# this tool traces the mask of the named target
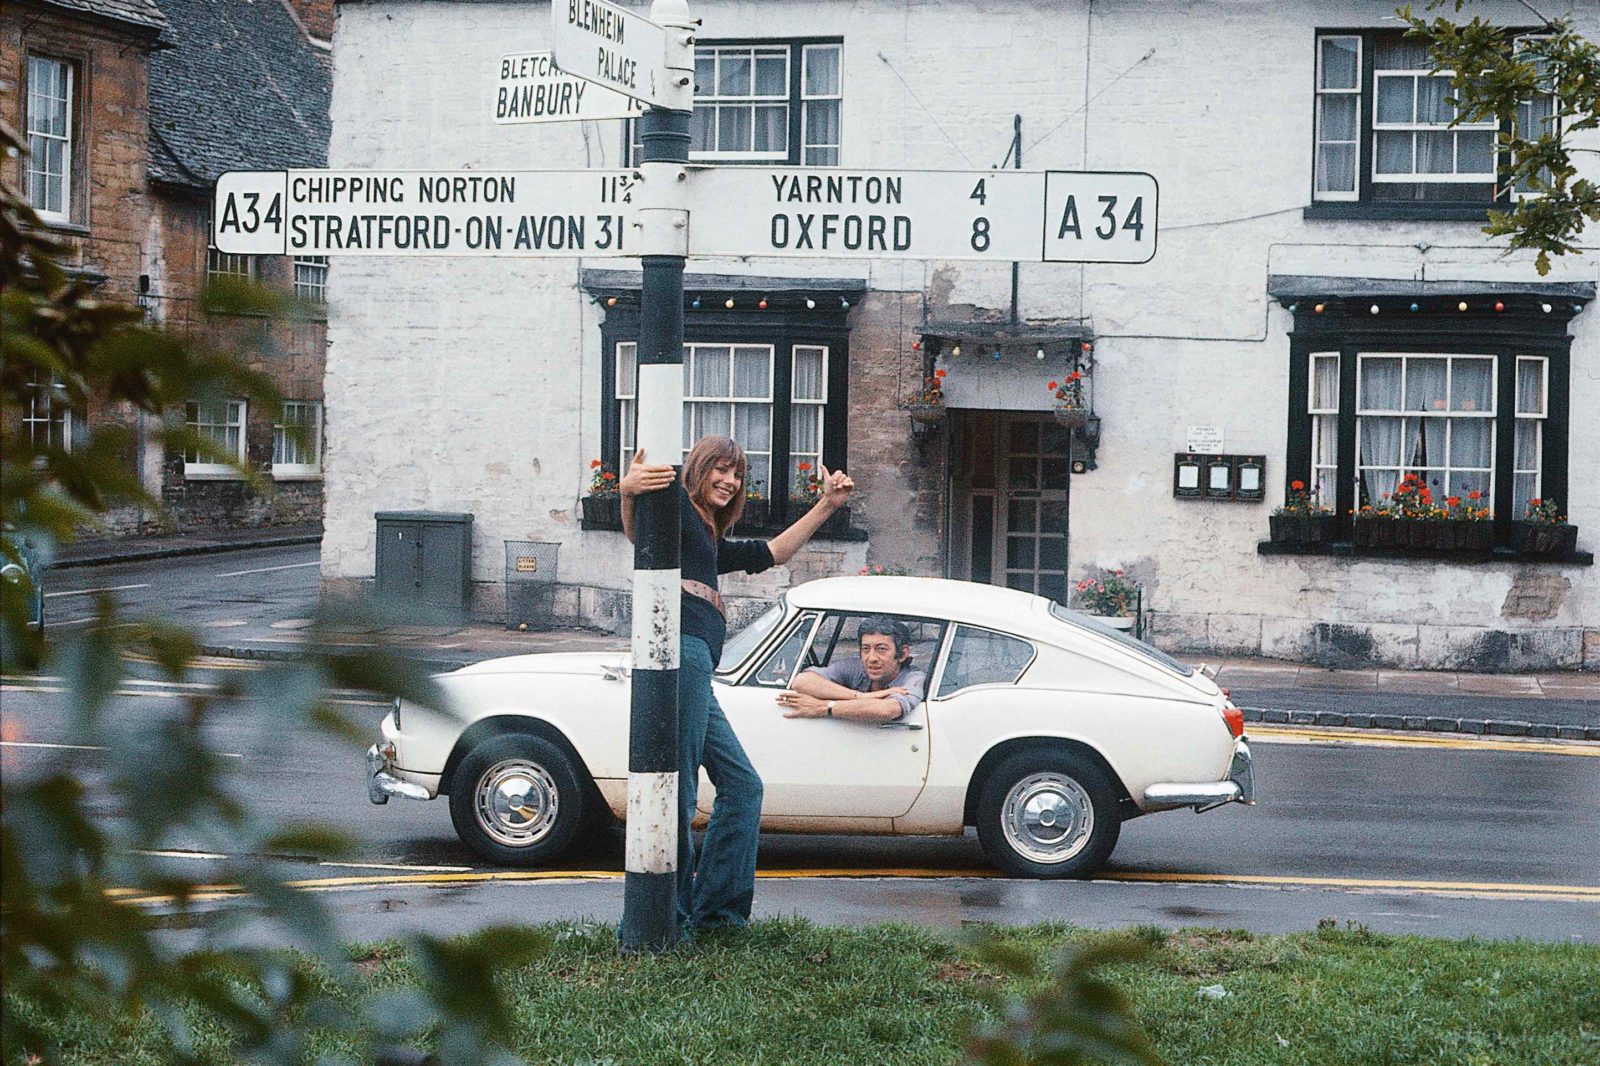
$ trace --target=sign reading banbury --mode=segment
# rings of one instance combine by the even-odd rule
[[[374,255],[403,254],[482,256],[629,256],[634,220],[631,171],[405,172],[310,171],[228,172],[218,178],[213,209],[213,241],[219,250],[236,254]]]
[[[565,73],[558,68],[550,52],[507,54],[498,62],[493,112],[494,121],[501,124],[515,124],[581,120],[625,119],[638,117],[644,108],[633,98]]]

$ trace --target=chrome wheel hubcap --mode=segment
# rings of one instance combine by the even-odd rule
[[[1035,863],[1054,864],[1069,860],[1087,845],[1094,828],[1094,810],[1089,795],[1075,779],[1061,773],[1041,772],[1020,779],[1007,793],[1001,813],[1001,825],[1007,844],[1021,856]]]
[[[539,842],[552,830],[559,812],[560,800],[555,781],[544,768],[524,760],[507,760],[496,764],[480,776],[474,798],[474,812],[479,826],[496,842],[509,847],[526,847]]]

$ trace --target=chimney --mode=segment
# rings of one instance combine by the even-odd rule
[[[331,41],[334,27],[334,0],[284,0],[308,34],[323,41]]]

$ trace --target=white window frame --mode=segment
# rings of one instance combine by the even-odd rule
[[[253,255],[222,252],[212,244],[207,248],[206,273],[207,283],[223,278],[236,278],[248,281],[256,280],[258,268],[257,256]]]
[[[753,449],[743,441],[739,442],[749,457],[765,457],[768,482],[772,477],[772,446],[776,430],[774,385],[776,376],[775,345],[769,343],[695,342],[684,344],[684,376],[683,387],[684,409],[684,436],[681,453],[685,458],[697,439],[705,434],[695,432],[696,408],[727,406],[730,435],[736,425],[735,408],[739,405],[762,405],[768,409],[768,444],[766,449]],[[698,396],[692,390],[692,363],[698,350],[726,348],[729,354],[729,382],[727,395]],[[762,397],[737,397],[732,394],[736,359],[734,353],[739,349],[764,351],[767,359],[767,391]],[[760,490],[771,498],[772,487],[769,483]],[[747,483],[747,491],[753,486]]]
[[[1552,91],[1540,95],[1549,99],[1551,103],[1551,123],[1558,136],[1562,128],[1561,102],[1556,93]],[[1514,52],[1520,52],[1526,42],[1550,39],[1546,34],[1519,35],[1514,39],[1513,46]],[[1509,191],[1513,201],[1541,195],[1529,189],[1514,187]],[[1544,131],[1527,131],[1518,129],[1518,133],[1524,140],[1535,141]],[[1521,125],[1523,108],[1532,106],[1532,100],[1519,101],[1517,123]]]
[[[1415,468],[1407,462],[1404,436],[1399,466],[1383,463],[1363,463],[1361,450],[1362,420],[1367,417],[1404,420],[1441,418],[1446,420],[1444,441],[1446,462],[1430,463],[1426,469],[1441,472],[1444,478],[1443,491],[1434,493],[1434,504],[1442,505],[1452,483],[1451,475],[1457,472],[1487,473],[1487,487],[1483,490],[1485,504],[1495,498],[1496,479],[1500,472],[1496,467],[1497,443],[1497,414],[1500,401],[1498,371],[1499,357],[1492,354],[1464,352],[1400,352],[1374,351],[1357,353],[1356,452],[1354,475],[1358,501],[1362,473],[1369,471],[1395,472],[1396,481]],[[1405,409],[1406,381],[1410,360],[1446,360],[1445,395],[1446,409],[1418,411]],[[1453,381],[1457,361],[1484,361],[1489,364],[1490,404],[1487,410],[1460,411],[1451,409],[1447,402],[1453,394]],[[1396,409],[1367,407],[1363,390],[1362,363],[1370,359],[1397,359],[1401,361],[1400,407]],[[1468,418],[1487,420],[1489,464],[1487,468],[1452,465],[1447,462],[1453,458],[1451,422]]]
[[[1512,466],[1513,488],[1513,519],[1522,519],[1528,498],[1542,498],[1543,448],[1546,422],[1549,412],[1549,358],[1545,356],[1519,356],[1515,357],[1516,372],[1513,388],[1514,415],[1519,438],[1523,423],[1531,423],[1534,430],[1532,467],[1520,461],[1519,449],[1514,441]],[[1537,409],[1525,411],[1521,391],[1521,371],[1524,363],[1539,364],[1539,403]],[[1516,487],[1520,479],[1531,477],[1532,487],[1526,497],[1522,497]]]
[[[1424,68],[1373,69],[1373,102],[1370,180],[1377,184],[1495,184],[1498,177],[1498,121],[1493,119],[1451,126],[1450,122],[1384,122],[1379,120],[1382,80],[1409,79],[1412,84],[1412,118],[1416,118],[1418,87],[1422,80],[1453,78],[1455,72],[1446,70],[1434,71]],[[1452,172],[1420,172],[1416,170],[1417,133],[1446,133],[1452,136]],[[1412,170],[1404,172],[1379,173],[1379,135],[1385,132],[1408,132],[1412,134]],[[1459,141],[1462,133],[1488,133],[1490,137],[1489,170],[1476,172],[1459,172]]]
[[[1313,196],[1316,201],[1356,201],[1360,198],[1362,166],[1363,118],[1361,99],[1365,66],[1364,41],[1359,35],[1337,34],[1324,34],[1316,37],[1316,102],[1313,169]],[[1355,156],[1353,173],[1354,187],[1349,190],[1322,190],[1315,188],[1323,144],[1351,144]],[[1354,40],[1356,48],[1356,74],[1354,86],[1349,88],[1324,88],[1324,41]],[[1325,140],[1323,136],[1325,99],[1333,96],[1353,96],[1355,101],[1354,142]]]
[[[59,445],[62,451],[70,453],[73,447],[74,425],[73,411],[66,398],[64,388],[58,380],[35,371],[29,384],[28,404],[22,418],[30,444],[37,450],[44,450]]]
[[[186,413],[187,423],[191,429],[202,432],[206,429],[238,429],[237,461],[243,465],[247,455],[248,405],[246,401],[231,399],[206,403],[191,401],[191,405],[195,410],[192,418]],[[226,464],[200,460],[195,453],[185,453],[184,478],[194,480],[242,480],[241,472]],[[202,421],[208,406],[221,406],[225,408],[224,421]]]
[[[828,371],[831,352],[828,345],[793,343],[790,348],[790,399],[791,411],[789,449],[789,469],[786,475],[788,490],[792,489],[798,478],[797,462],[805,460],[811,462],[813,471],[819,470],[826,451],[826,410],[829,393]],[[821,398],[800,398],[796,392],[798,377],[795,371],[795,360],[801,350],[818,352],[821,360]],[[799,452],[795,451],[794,411],[803,408],[817,410],[816,451]]]
[[[296,255],[292,260],[294,294],[297,298],[319,305],[325,306],[327,301],[326,293],[329,270],[329,257],[325,255]]]
[[[1307,495],[1317,503],[1330,508],[1335,506],[1338,478],[1338,457],[1339,375],[1341,354],[1338,350],[1310,353],[1310,371],[1308,383],[1307,410],[1311,417],[1310,468],[1311,483],[1307,488]],[[1332,406],[1317,404],[1318,360],[1332,360],[1335,368]],[[1328,448],[1324,449],[1324,426],[1328,427]]]
[[[696,48],[696,61],[708,52],[713,62],[713,83],[710,92],[697,92],[694,101],[696,121],[704,114],[712,130],[712,149],[690,150],[690,160],[735,160],[784,162],[790,158],[790,116],[794,101],[791,94],[793,85],[792,48],[787,42],[776,41],[771,44],[702,45]],[[752,146],[745,149],[724,149],[718,143],[721,110],[737,108],[749,110]],[[753,146],[756,110],[777,107],[782,108],[784,145],[780,150],[756,150]],[[716,92],[723,56],[747,58],[750,64],[749,94],[735,96],[721,96]],[[756,93],[756,69],[758,57],[773,58],[780,56],[784,65],[784,79],[782,95],[761,95]]]
[[[271,473],[276,480],[319,480],[322,475],[323,418],[324,414],[322,401],[283,401],[280,418],[274,425],[274,449]],[[303,444],[293,441],[287,433],[287,426],[292,423],[309,427],[308,440]],[[286,462],[279,459],[291,448],[305,450],[312,457],[312,462]]]
[[[74,100],[76,88],[76,68],[71,61],[29,53],[27,57],[27,115],[25,120],[30,153],[26,163],[27,200],[43,221],[68,223],[72,216],[74,145]],[[40,93],[35,74],[35,64],[50,65],[65,74],[65,98]],[[52,113],[58,107],[63,110],[63,133],[36,127],[39,110],[35,102],[51,104]],[[56,174],[49,169],[47,155],[34,147],[35,137],[42,142],[59,143],[62,147],[62,173]],[[53,183],[58,180],[60,184],[60,211],[47,208]],[[42,162],[43,170],[35,167]],[[43,198],[38,194],[42,185]]]
[[[843,48],[840,42],[822,44],[807,44],[801,48],[801,80],[800,163],[804,166],[838,166],[842,162],[843,118]],[[813,51],[829,50],[837,53],[838,89],[835,93],[813,93],[810,83],[808,60]],[[810,142],[809,135],[811,109],[814,103],[831,101],[838,104],[838,140],[828,144]],[[822,152],[831,151],[835,158],[830,162],[811,162],[809,157],[814,150]]]

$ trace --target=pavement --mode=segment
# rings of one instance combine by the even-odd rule
[[[1187,655],[1233,694],[1249,722],[1330,728],[1353,728],[1600,741],[1600,673],[1575,671],[1505,674],[1397,670],[1386,668],[1338,669],[1263,658],[1215,658]],[[475,622],[459,625],[349,626],[317,633],[321,645],[352,650],[379,647],[400,651],[436,670],[445,671],[499,656],[560,651],[627,651],[628,637],[584,629],[510,630],[504,627]],[[55,567],[102,565],[234,550],[318,543],[321,527],[310,526],[77,543],[61,551]],[[306,651],[312,618],[234,619],[202,627],[205,654],[238,659],[288,660]]]

